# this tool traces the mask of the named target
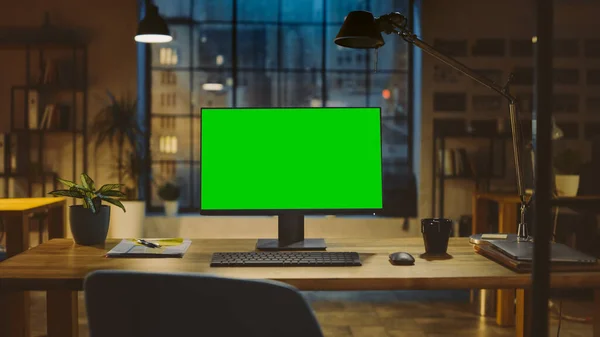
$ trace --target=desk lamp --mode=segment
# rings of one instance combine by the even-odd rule
[[[362,49],[377,49],[385,44],[381,32],[398,35],[407,42],[412,44],[488,88],[494,91],[508,100],[513,149],[518,193],[519,194],[521,215],[517,235],[508,235],[520,241],[530,241],[529,229],[526,220],[526,213],[530,205],[531,198],[527,199],[523,181],[522,144],[522,135],[516,98],[509,93],[509,86],[512,76],[510,76],[506,84],[502,86],[483,76],[460,62],[436,49],[432,46],[421,40],[407,28],[407,18],[398,12],[394,12],[375,18],[369,11],[353,11],[348,14],[338,34],[334,40],[336,44],[344,47]],[[478,234],[477,239],[486,239],[485,235]],[[489,239],[500,238],[494,235],[489,235]],[[501,239],[509,239],[505,237]]]

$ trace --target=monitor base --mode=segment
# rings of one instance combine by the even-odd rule
[[[289,251],[311,250],[309,251],[318,250],[326,250],[327,247],[324,239],[314,238],[306,239],[299,241],[286,244],[281,243],[278,239],[258,239],[256,246],[256,250],[270,251],[291,250]]]

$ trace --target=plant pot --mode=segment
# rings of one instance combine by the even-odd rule
[[[177,216],[178,213],[179,203],[177,200],[170,201],[166,201],[165,199],[164,204],[165,215],[169,217],[173,217]]]
[[[579,175],[555,175],[555,183],[558,196],[565,196],[567,197],[572,196],[576,196],[578,191],[579,183]]]
[[[69,207],[71,232],[75,243],[82,245],[92,245],[103,244],[106,240],[109,227],[111,211],[110,207],[105,205],[100,206],[98,212],[94,214],[91,210],[80,205],[73,205]]]
[[[109,233],[109,237],[114,238],[138,238],[143,237],[143,225],[145,217],[145,201],[121,201],[127,211],[125,212],[118,207],[111,205],[112,210],[111,215],[111,224]]]

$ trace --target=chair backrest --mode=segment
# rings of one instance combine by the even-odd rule
[[[118,271],[96,271],[87,276],[84,285],[90,332],[91,337],[132,337],[198,336],[217,337],[225,336],[274,337],[322,337],[321,330],[311,309],[300,293],[294,288],[279,282],[222,278],[199,274],[171,274]]]

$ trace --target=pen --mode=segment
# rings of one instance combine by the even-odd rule
[[[137,239],[136,242],[150,248],[160,248],[161,246],[162,245],[158,244],[142,239]]]

